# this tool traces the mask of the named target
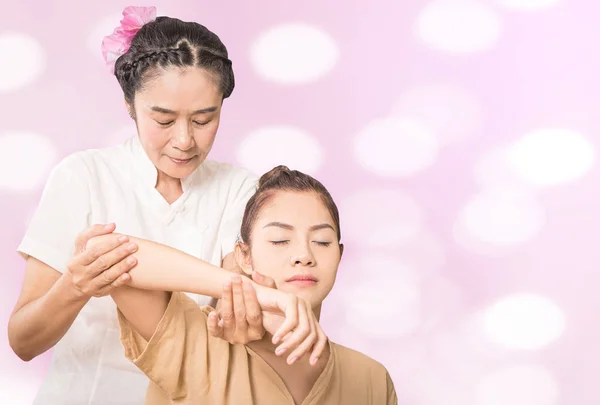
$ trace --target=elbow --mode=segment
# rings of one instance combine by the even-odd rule
[[[36,357],[34,354],[25,352],[25,351],[20,350],[16,349],[11,345],[15,354],[23,361],[25,362],[29,362],[30,361]]]
[[[30,351],[26,350],[26,348],[15,343],[9,337],[9,342],[10,346],[13,351],[21,360],[25,362],[29,362],[30,361],[36,357],[36,355]]]
[[[19,344],[23,340],[15,336],[14,325],[11,325],[11,322],[9,322],[8,331],[8,338],[9,344],[14,353],[24,362],[28,362],[35,358],[37,355],[28,349],[27,345]]]

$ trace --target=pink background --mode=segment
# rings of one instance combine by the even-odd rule
[[[281,163],[312,173],[329,187],[340,208],[346,250],[334,291],[326,302],[322,323],[332,340],[360,350],[383,363],[392,375],[401,404],[454,405],[583,405],[600,403],[600,364],[597,281],[600,194],[596,189],[600,173],[595,163],[600,123],[596,118],[600,98],[599,5],[591,0],[407,0],[262,2],[157,1],[158,14],[202,22],[222,38],[234,63],[237,86],[224,108],[221,127],[211,158],[239,164],[259,172]],[[24,263],[15,251],[37,202],[49,170],[61,158],[77,150],[112,145],[134,134],[117,82],[106,70],[100,57],[100,40],[117,26],[125,1],[89,2],[56,0],[48,2],[9,2],[0,14],[0,192],[2,196],[2,267],[5,281],[0,284],[0,324],[6,325],[22,281]],[[0,337],[0,404],[29,405],[49,363],[50,353],[24,364],[10,351],[5,332]]]

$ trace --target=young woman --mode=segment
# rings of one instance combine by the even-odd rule
[[[124,238],[109,252],[91,262],[86,262],[85,245],[90,236],[111,233],[117,224],[120,232],[174,247],[216,267],[233,261],[231,252],[238,234],[244,207],[256,186],[256,178],[245,170],[207,159],[219,128],[223,100],[230,96],[234,88],[234,76],[227,50],[217,35],[200,24],[167,17],[156,17],[154,7],[127,7],[120,27],[103,41],[103,53],[122,90],[127,108],[138,132],[125,144],[105,149],[79,152],[64,159],[51,173],[36,212],[18,250],[27,261],[22,290],[10,319],[8,330],[11,347],[20,358],[27,361],[54,347],[53,359],[45,380],[34,403],[40,405],[86,404],[91,405],[141,404],[149,380],[124,357],[119,337],[116,308],[108,294],[128,280],[128,272],[136,262],[129,257],[136,247]],[[191,295],[197,305],[209,304],[210,297]],[[76,236],[86,228],[91,229],[78,239],[75,253],[73,247]]]
[[[186,254],[149,241],[135,240],[140,249],[135,254],[139,264],[130,272],[132,285],[114,290],[112,296],[118,307],[122,341],[127,357],[152,380],[146,399],[147,404],[395,404],[397,399],[392,381],[382,365],[362,354],[334,343],[329,343],[322,355],[293,362],[304,344],[295,335],[295,324],[302,328],[304,321],[297,321],[296,315],[306,310],[319,317],[323,301],[333,287],[342,253],[338,210],[328,191],[311,176],[279,167],[261,177],[258,189],[247,204],[241,226],[241,239],[234,251],[239,266],[249,276],[255,268],[274,279],[277,289],[263,287],[244,277],[231,277],[231,273],[209,266]],[[264,322],[267,333],[262,339],[246,344],[232,344],[208,334],[207,322],[217,321],[210,307],[201,308],[183,293],[161,291],[184,291],[222,298],[238,309],[257,304],[265,314]],[[105,251],[116,235],[95,237],[89,242],[93,249]],[[244,317],[243,312],[234,310],[236,317]]]

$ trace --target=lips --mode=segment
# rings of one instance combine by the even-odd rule
[[[179,159],[171,157],[170,158],[171,160],[176,163],[180,164],[184,164],[189,162],[194,158],[192,157],[185,159]]]
[[[318,281],[317,278],[311,275],[303,274],[298,274],[300,275],[295,275],[286,280],[287,282],[296,281],[311,281],[316,282]]]

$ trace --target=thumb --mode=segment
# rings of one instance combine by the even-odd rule
[[[252,275],[252,280],[256,282],[257,284],[270,288],[276,288],[276,286],[275,281],[271,278],[267,276],[263,275],[255,270],[253,270]]]
[[[95,224],[79,234],[76,239],[75,244],[75,252],[81,252],[85,250],[87,243],[91,238],[105,234],[112,233],[116,227],[114,223],[107,224]]]

